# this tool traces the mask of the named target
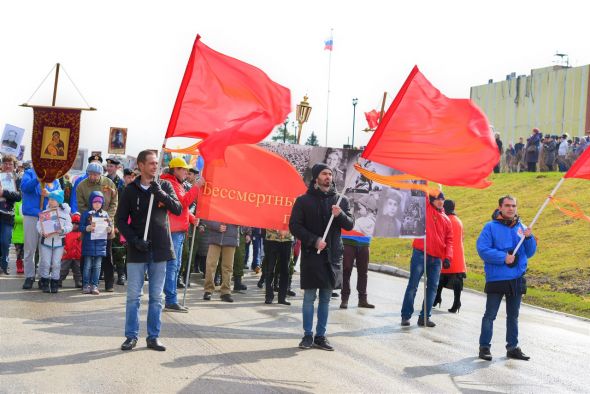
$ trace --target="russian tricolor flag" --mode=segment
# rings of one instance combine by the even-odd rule
[[[333,49],[333,38],[330,37],[324,41],[325,45],[324,50],[327,50],[332,51]]]

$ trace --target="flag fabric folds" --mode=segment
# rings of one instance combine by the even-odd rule
[[[389,166],[405,173],[445,185],[484,188],[491,184],[486,179],[500,159],[500,155],[487,119],[480,109],[468,99],[451,99],[445,96],[429,82],[415,66],[380,123],[362,155],[365,158]]]
[[[233,145],[228,147],[225,162],[206,163],[203,173],[206,183],[199,198],[197,217],[227,223],[270,229],[287,230],[291,210],[296,197],[306,192],[306,187],[300,175],[292,165],[281,157],[255,145]]]
[[[284,121],[291,109],[290,90],[274,82],[261,70],[251,65],[213,50],[201,42],[200,35],[196,37],[166,133],[166,138],[175,137],[184,137],[204,139],[199,145],[199,150],[206,160],[222,159],[226,147],[233,144],[256,143],[264,139],[276,125]]]
[[[590,180],[590,148],[587,148],[578,158],[572,165],[569,169],[564,176],[564,178],[577,178]]]
[[[332,51],[333,49],[333,38],[329,38],[324,41],[325,47],[324,45],[324,50]]]
[[[368,125],[369,128],[373,130],[376,129],[379,123],[379,120],[381,113],[380,111],[372,110],[369,112],[365,112],[365,117],[367,121]]]

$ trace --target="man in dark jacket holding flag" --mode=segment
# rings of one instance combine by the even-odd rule
[[[337,206],[338,195],[335,190],[332,171],[328,165],[321,163],[313,166],[312,171],[312,180],[306,193],[297,198],[293,207],[289,224],[289,228],[292,234],[301,241],[302,248],[301,255],[301,287],[304,291],[304,297],[302,309],[304,336],[298,347],[304,349],[314,347],[325,350],[333,350],[325,336],[328,317],[329,303],[333,288],[337,288],[337,278],[335,272],[341,271],[343,255],[343,246],[341,238],[341,229],[352,230],[354,224],[354,220],[349,210],[349,203],[345,196]],[[313,326],[314,304],[319,288],[319,299],[315,339],[313,335]],[[332,214],[334,218],[324,242],[322,237]]]
[[[166,262],[175,258],[171,237],[168,215],[168,211],[179,216],[182,211],[182,206],[168,181],[156,181],[158,162],[156,154],[149,150],[144,150],[136,157],[141,175],[133,182],[126,186],[121,197],[116,216],[117,227],[127,241],[127,267],[128,281],[126,306],[125,341],[121,346],[121,350],[131,350],[136,346],[139,330],[139,309],[146,268],[149,278],[149,304],[147,318],[147,347],[161,352],[166,349],[159,340],[162,305],[162,294],[166,273]],[[149,209],[149,201],[153,194],[153,204],[150,216]],[[147,240],[144,240],[145,225],[149,226]],[[147,225],[147,217],[151,217]]]
[[[507,194],[499,199],[499,206],[492,215],[492,220],[485,225],[477,241],[477,249],[479,256],[483,259],[486,278],[485,293],[487,294],[486,309],[482,321],[480,338],[479,357],[488,361],[493,360],[490,350],[493,331],[493,325],[503,297],[506,296],[506,340],[507,358],[526,360],[531,359],[524,354],[518,346],[518,317],[522,295],[526,293],[526,282],[525,277],[528,261],[536,252],[536,240],[532,235],[532,231],[521,223],[517,213],[517,199]],[[526,238],[514,256],[514,250],[522,237]]]

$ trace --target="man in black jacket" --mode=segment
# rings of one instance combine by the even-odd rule
[[[167,261],[175,258],[170,232],[167,211],[180,216],[182,207],[170,183],[166,181],[155,181],[158,168],[158,160],[154,151],[144,150],[138,154],[137,162],[141,175],[133,182],[126,186],[121,197],[116,216],[117,227],[127,241],[127,278],[128,282],[126,307],[125,342],[121,345],[121,350],[131,350],[136,346],[139,330],[139,308],[146,269],[149,276],[149,303],[147,321],[147,347],[161,352],[166,349],[159,340],[162,305],[162,294],[165,278]],[[147,220],[149,202],[152,195],[153,201],[147,239],[144,239],[144,232]]]
[[[332,171],[328,165],[322,163],[312,166],[312,180],[306,193],[296,199],[291,215],[289,226],[291,233],[297,238],[301,240],[302,247],[301,256],[301,287],[304,291],[304,297],[302,309],[304,336],[298,347],[304,349],[314,347],[325,350],[333,350],[325,336],[328,317],[329,303],[332,292],[341,278],[337,278],[336,272],[341,271],[343,255],[343,246],[341,238],[341,229],[352,230],[354,223],[354,219],[350,213],[348,200],[344,197],[338,206],[336,204],[338,199],[333,182]],[[314,304],[319,288],[316,334],[313,339],[313,324]],[[325,241],[322,238],[332,213],[334,218]]]

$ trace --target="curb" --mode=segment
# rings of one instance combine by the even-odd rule
[[[407,271],[394,266],[376,263],[369,263],[369,271],[377,272],[398,277],[409,278],[410,273]],[[522,301],[522,304],[533,308],[552,313],[554,313],[569,317],[588,322],[590,322],[590,319],[580,316],[575,315],[565,312],[554,310],[531,304]],[[484,292],[469,288],[464,287],[463,291],[484,295]],[[419,282],[423,282],[423,278],[421,278]]]

